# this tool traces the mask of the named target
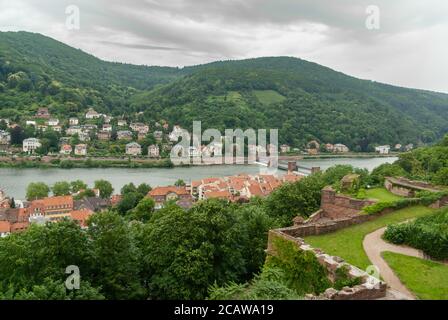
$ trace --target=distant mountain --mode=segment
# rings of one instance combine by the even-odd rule
[[[295,58],[283,57],[262,58],[237,61],[225,61],[185,68],[151,67],[106,62],[42,35],[23,32],[0,33],[0,116],[18,117],[32,114],[38,106],[48,105],[53,113],[64,115],[75,115],[92,106],[101,111],[117,115],[143,111],[146,119],[151,120],[165,119],[189,128],[194,120],[203,120],[203,128],[280,128],[280,141],[300,146],[312,139],[333,143],[344,143],[359,151],[371,150],[373,144],[417,143],[422,142],[429,143],[435,141],[448,131],[448,95],[426,91],[401,88],[354,78],[319,65]]]

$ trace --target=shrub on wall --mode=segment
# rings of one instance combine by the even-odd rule
[[[272,244],[276,255],[268,257],[265,264],[265,268],[282,270],[284,275],[283,282],[289,288],[295,291],[298,295],[302,295],[310,293],[319,294],[323,292],[332,285],[328,277],[328,272],[319,262],[312,252],[303,251],[293,242],[278,237],[273,240]]]
[[[289,288],[283,283],[284,273],[282,270],[274,268],[264,268],[263,272],[254,278],[251,282],[244,284],[237,284],[233,282],[221,287],[219,287],[216,283],[209,288],[209,299],[212,300],[302,300],[303,296],[298,295],[295,291]]]
[[[358,277],[359,278],[351,278],[349,275],[349,266],[345,265],[335,270],[335,274],[336,278],[334,284],[334,288],[337,290],[341,290],[345,287],[353,287],[362,283],[362,279]]]

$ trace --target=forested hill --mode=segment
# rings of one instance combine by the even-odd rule
[[[24,32],[0,32],[0,54],[3,77],[9,72],[24,70],[28,72],[33,81],[55,80],[70,86],[102,89],[111,85],[118,85],[140,89],[151,89],[154,85],[168,82],[180,75],[180,71],[176,68],[139,66],[128,64],[106,62],[82,51],[71,47],[55,40],[39,34]]]
[[[357,150],[369,150],[375,144],[413,143],[434,141],[448,131],[448,95],[419,90],[405,89],[354,78],[313,63],[294,58],[280,57],[264,58],[236,61],[226,61],[185,68],[150,67],[106,62],[42,35],[23,32],[13,33],[0,33],[0,117],[10,117],[31,116],[39,106],[49,106],[52,113],[77,116],[91,106],[100,111],[119,115],[142,111],[147,120],[165,119],[189,128],[194,120],[203,120],[203,127],[230,128],[280,128],[280,141],[299,147],[311,139],[333,143],[344,143]]]
[[[156,114],[161,117],[171,119],[186,126],[190,126],[193,119],[202,120],[205,127],[229,127],[280,128],[281,141],[299,146],[316,137],[319,141],[335,143],[342,142],[358,150],[371,150],[373,144],[387,144],[425,142],[432,142],[448,130],[448,95],[395,87],[354,78],[313,63],[294,58],[279,57],[215,63],[190,69],[187,76],[172,83],[149,92],[133,96],[131,106],[136,110],[149,110],[149,114]]]

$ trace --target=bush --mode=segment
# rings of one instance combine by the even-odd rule
[[[418,195],[418,198],[413,198],[401,199],[396,201],[388,202],[380,202],[370,206],[363,208],[363,212],[367,214],[374,214],[379,213],[387,209],[399,210],[405,208],[418,205],[429,206],[433,204],[437,201],[447,196],[448,196],[448,192],[441,192],[437,193],[423,192]]]
[[[401,245],[405,243],[409,228],[410,224],[403,224],[399,225],[392,225],[387,228],[384,234],[384,239],[394,244]]]
[[[400,245],[405,244],[421,250],[433,258],[443,260],[448,259],[448,209],[444,209],[431,216],[420,218],[411,223],[396,225],[392,225],[388,227],[384,235],[384,239],[392,243]]]

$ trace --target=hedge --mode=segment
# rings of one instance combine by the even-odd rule
[[[396,201],[388,202],[380,202],[363,208],[363,212],[367,214],[374,214],[379,213],[387,209],[399,210],[405,208],[412,206],[420,205],[429,206],[433,204],[437,201],[447,196],[448,196],[448,192],[444,191],[445,192],[431,193],[421,193],[418,198],[409,198],[401,199]]]
[[[383,238],[392,243],[399,245],[405,244],[421,250],[434,259],[443,260],[448,259],[448,209],[443,209],[431,216],[419,218],[413,222],[404,224],[392,225],[387,228]]]

